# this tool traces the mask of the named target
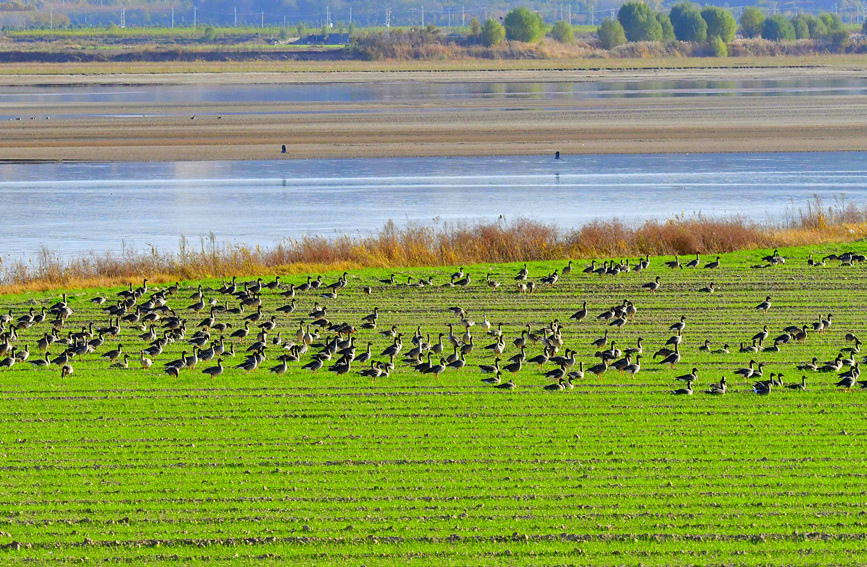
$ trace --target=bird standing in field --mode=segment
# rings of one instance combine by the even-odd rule
[[[659,289],[660,285],[660,278],[661,277],[657,276],[654,281],[643,284],[641,288],[649,290],[655,296],[655,292]]]
[[[756,306],[756,309],[762,311],[763,313],[767,313],[767,312],[771,307],[771,297],[767,296],[765,300],[760,303]]]

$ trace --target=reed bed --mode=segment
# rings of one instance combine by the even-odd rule
[[[818,197],[804,207],[790,207],[781,223],[767,226],[737,218],[717,219],[679,216],[663,221],[650,220],[634,226],[618,220],[597,220],[572,230],[526,219],[491,222],[396,226],[392,221],[371,236],[326,238],[320,235],[285,241],[273,248],[239,245],[220,245],[213,234],[195,246],[182,236],[178,251],[162,251],[152,248],[147,253],[125,248],[120,254],[89,254],[67,260],[45,247],[30,261],[0,262],[0,294],[74,287],[115,285],[148,276],[154,282],[248,275],[308,273],[370,267],[436,266],[479,263],[634,256],[732,252],[739,250],[853,241],[867,236],[867,211],[840,197],[827,207]]]
[[[89,254],[67,260],[44,246],[35,258],[26,261],[0,262],[0,293],[112,285],[147,277],[154,282],[248,275],[307,273],[369,267],[435,266],[483,263],[634,256],[733,252],[739,250],[853,241],[867,236],[867,211],[839,198],[832,207],[826,207],[817,199],[803,209],[792,209],[779,225],[762,225],[737,218],[720,220],[699,216],[647,221],[633,226],[618,220],[596,220],[576,229],[565,230],[554,225],[523,219],[507,221],[399,227],[390,221],[372,236],[327,238],[320,235],[285,241],[273,248],[241,245],[219,245],[214,234],[194,247],[182,236],[178,251],[163,251],[153,248],[145,253],[127,248],[120,253]]]

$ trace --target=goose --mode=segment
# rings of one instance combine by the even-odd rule
[[[435,378],[438,378],[439,374],[443,372],[446,367],[445,360],[441,358],[439,363],[434,365],[430,366],[427,370],[423,371],[423,374],[434,374]]]
[[[818,368],[818,371],[826,373],[835,372],[839,371],[842,367],[842,355],[838,354],[834,361],[826,362],[825,364]]]
[[[567,375],[570,379],[584,379],[584,372],[583,361],[579,363],[579,370],[570,371]]]
[[[466,363],[462,352],[458,359],[453,361],[448,364],[448,367],[457,370],[459,370],[464,367]]]
[[[29,345],[25,345],[23,349],[17,351],[15,357],[18,362],[25,362],[28,360],[30,353],[29,349]]]
[[[572,270],[572,266],[573,262],[569,259],[567,266],[563,267],[561,271],[561,274],[565,276],[571,274]]]
[[[595,260],[591,260],[591,264],[587,266],[582,269],[582,272],[586,274],[591,274],[595,272],[596,268],[595,264]]]
[[[633,377],[641,370],[640,360],[642,357],[639,353],[636,357],[636,362],[630,364],[623,370],[628,373]]]
[[[567,371],[563,368],[556,368],[545,373],[545,377],[552,380],[556,380],[563,381]]]
[[[68,364],[66,364],[62,366],[61,371],[61,379],[66,377],[68,376],[72,376],[74,371],[72,366]]]
[[[679,376],[674,379],[676,380],[690,382],[697,381],[697,375],[698,369],[693,367],[691,373]]]
[[[111,368],[118,368],[127,369],[128,367],[129,356],[128,354],[124,354],[124,359],[121,363],[121,361],[115,362],[111,364]]]
[[[846,333],[843,339],[847,342],[857,342],[858,338],[855,334],[851,333]]]
[[[757,341],[760,345],[768,337],[769,333],[767,325],[763,325],[763,330],[754,335],[752,338],[753,341]]]
[[[699,253],[696,253],[696,257],[692,260],[687,263],[686,266],[687,268],[694,269],[698,267],[700,263],[700,257]]]
[[[829,313],[826,319],[822,319],[823,331],[823,332],[828,330],[832,325],[832,313]]]
[[[712,354],[729,354],[729,346],[727,342],[726,344],[724,344],[722,348],[716,349],[712,351],[711,350]]]
[[[755,307],[755,309],[762,311],[763,313],[767,313],[771,306],[771,296],[766,296],[766,299]]]
[[[672,369],[681,359],[681,355],[678,349],[680,345],[674,344],[674,352],[670,354],[664,359],[659,362],[661,364],[670,364]]]
[[[660,278],[661,277],[657,276],[654,281],[643,284],[642,288],[650,291],[654,296],[656,291],[660,286]]]
[[[683,337],[681,331],[677,331],[676,334],[668,339],[665,344],[666,346],[671,345],[677,345],[681,344]]]
[[[675,255],[674,260],[666,262],[663,262],[665,266],[671,269],[678,269],[682,267],[680,262],[679,259],[678,255]]]
[[[486,273],[486,283],[489,288],[493,290],[497,289],[501,286],[501,282],[491,279],[489,272],[487,275]]]
[[[590,345],[596,348],[599,348],[606,345],[608,342],[608,330],[605,330],[603,337],[598,338],[592,341],[591,341]]]
[[[527,360],[528,363],[534,363],[539,365],[540,370],[542,369],[543,365],[547,363],[549,359],[549,353],[548,349],[545,349],[542,354],[536,356]]]
[[[677,395],[693,395],[692,380],[687,381],[687,387],[678,389],[672,391],[672,394]]]
[[[762,257],[761,260],[765,262],[772,263],[773,263],[777,262],[780,257],[778,255],[778,250],[774,249],[773,253],[771,255]]]
[[[799,364],[795,367],[799,370],[805,371],[808,370],[813,371],[817,371],[819,367],[817,363],[818,361],[817,357],[813,357],[811,361],[806,363]]]
[[[561,377],[557,383],[545,385],[544,390],[546,391],[562,391],[566,388],[563,384],[563,378]]]
[[[482,373],[488,374],[495,373],[499,374],[500,372],[499,363],[500,359],[495,357],[493,365],[478,365],[478,366]]]
[[[509,372],[513,374],[517,374],[521,370],[523,361],[522,357],[512,362],[503,367],[503,370]]]
[[[246,337],[248,336],[249,332],[249,322],[245,321],[243,329],[239,329],[233,332],[230,336],[232,338],[237,338],[239,342],[243,342]]]
[[[773,384],[768,382],[758,382],[753,385],[753,390],[755,394],[760,395],[769,395],[773,387]]]
[[[856,383],[856,377],[849,375],[845,375],[841,380],[836,383],[836,387],[840,387],[845,388],[846,392],[851,391],[851,387]]]
[[[587,302],[583,301],[582,308],[577,311],[570,316],[570,319],[573,319],[579,322],[583,320],[587,317],[588,313],[587,307]]]
[[[602,363],[594,365],[588,368],[587,372],[591,373],[599,377],[608,370],[608,365],[604,360]]]
[[[716,395],[724,395],[727,390],[727,384],[725,376],[722,376],[719,384],[712,384],[706,391],[707,394]]]
[[[221,375],[223,372],[222,358],[218,358],[216,365],[202,370],[202,373],[209,375],[213,379]]]
[[[680,321],[670,326],[669,330],[678,332],[682,332],[685,328],[686,324],[686,317],[681,315]]]
[[[788,389],[806,391],[806,376],[802,374],[802,379],[800,383],[796,383],[790,384],[786,386]]]
[[[180,369],[180,367],[174,366],[167,366],[164,368],[164,372],[168,375],[172,377],[177,378],[179,377]]]
[[[521,281],[526,280],[529,274],[526,263],[525,262],[523,268],[520,269],[515,277],[515,281]]]
[[[382,372],[381,368],[377,365],[376,361],[370,361],[370,368],[367,368],[360,371],[359,374],[366,377],[370,377],[375,380],[375,378],[381,376]]]
[[[117,348],[109,351],[100,356],[102,358],[106,358],[110,360],[113,364],[123,353],[123,345],[119,343]]]
[[[498,389],[505,390],[513,390],[516,388],[516,384],[512,379],[507,382],[495,385],[494,387]]]
[[[0,361],[0,367],[6,367],[11,368],[18,361],[15,355],[16,351],[16,347],[12,347],[11,352],[9,356]]]
[[[717,256],[715,260],[706,264],[705,264],[704,268],[707,269],[715,269],[719,267],[720,265],[720,256]]]
[[[46,352],[45,351],[44,358],[39,358],[28,362],[35,367],[47,367],[51,365],[50,357],[50,353]]]
[[[451,274],[450,278],[452,282],[455,282],[455,280],[459,280],[463,278],[464,278],[464,271],[462,266],[461,266],[458,271],[452,274]]]
[[[713,294],[715,290],[715,284],[716,283],[712,282],[707,286],[699,289],[698,292],[705,293]]]
[[[626,355],[625,357],[610,364],[610,367],[622,373],[631,363],[631,355]]]

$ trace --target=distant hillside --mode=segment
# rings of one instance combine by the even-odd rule
[[[342,29],[351,24],[358,26],[465,25],[473,18],[501,17],[514,6],[525,5],[541,13],[548,23],[563,19],[575,24],[597,24],[614,12],[623,2],[580,0],[557,2],[550,0],[529,0],[521,2],[508,2],[496,0],[315,0],[205,0],[170,2],[163,0],[100,0],[99,4],[81,1],[77,2],[62,1],[33,3],[27,0],[0,3],[0,24],[15,27],[29,26],[102,25],[114,24],[132,26],[155,25],[162,26],[199,24],[253,26],[285,25],[294,26],[300,23],[311,28],[319,28],[325,25]],[[763,1],[756,4],[766,13],[837,11],[846,23],[862,20],[865,12],[862,0],[785,0],[780,2]],[[649,0],[651,7],[664,10],[673,3]],[[731,8],[737,17],[743,6]],[[711,1],[706,3],[728,6],[725,2]]]

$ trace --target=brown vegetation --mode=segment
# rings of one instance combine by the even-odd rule
[[[552,225],[521,219],[509,222],[444,225],[433,227],[411,226],[399,228],[390,222],[375,235],[356,238],[345,236],[337,238],[311,237],[287,241],[272,249],[242,246],[218,246],[213,236],[194,251],[183,238],[178,253],[152,251],[148,253],[94,254],[66,261],[45,248],[33,262],[5,264],[0,269],[0,291],[7,293],[29,290],[118,284],[147,276],[153,281],[264,274],[284,274],[368,267],[425,266],[579,258],[588,258],[730,252],[738,250],[850,241],[867,236],[867,212],[839,198],[833,207],[826,207],[817,199],[805,209],[790,211],[785,222],[779,226],[767,227],[739,219],[718,220],[701,217],[678,217],[665,221],[649,221],[633,227],[617,220],[595,221],[574,230],[563,230]]]

